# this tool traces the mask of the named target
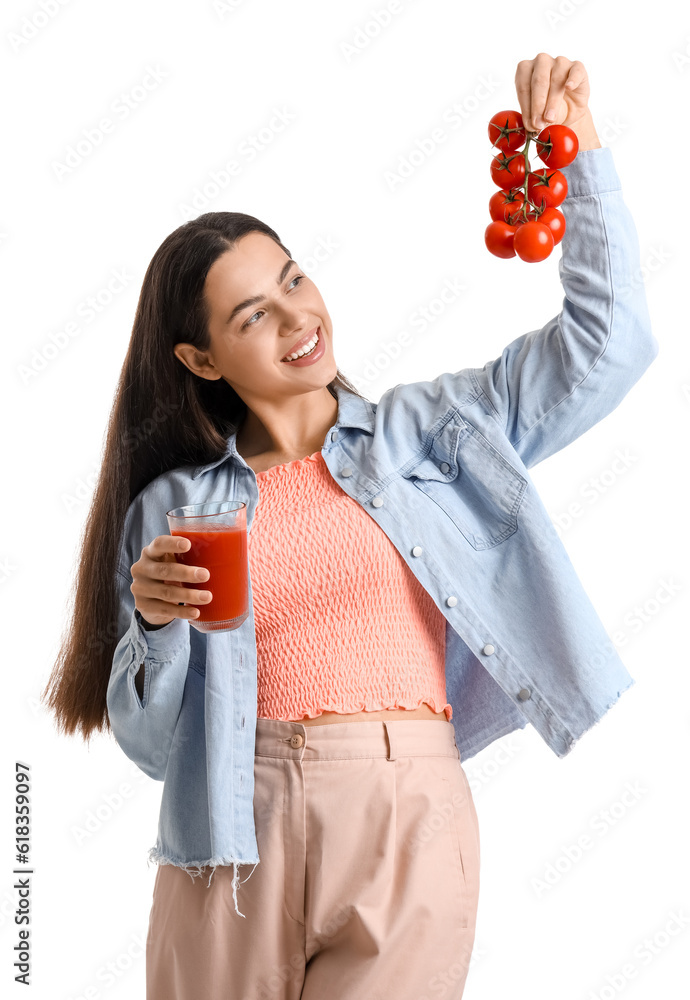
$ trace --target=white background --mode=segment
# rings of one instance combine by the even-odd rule
[[[47,17],[38,2],[5,3],[1,15],[3,130],[1,233],[5,518],[1,549],[5,647],[0,848],[0,975],[13,995],[62,1000],[144,997],[144,945],[156,866],[145,862],[154,841],[162,786],[135,768],[110,736],[61,737],[38,699],[48,679],[68,612],[78,546],[144,271],[163,238],[189,217],[210,210],[246,211],[273,226],[302,267],[318,246],[332,245],[325,259],[309,266],[333,319],[337,363],[373,402],[390,386],[485,363],[523,332],[539,328],[562,308],[558,249],[541,265],[493,258],[483,244],[490,194],[488,120],[496,111],[519,107],[513,81],[517,63],[542,51],[582,61],[590,74],[592,114],[602,143],[610,147],[640,239],[641,266],[660,356],[614,412],[567,448],[531,471],[554,522],[576,500],[585,510],[561,538],[609,634],[626,634],[619,651],[636,684],[566,759],[558,759],[531,727],[495,743],[467,763],[482,833],[482,880],[475,951],[465,993],[467,1000],[680,997],[688,975],[690,892],[687,861],[688,611],[686,463],[690,405],[684,205],[684,168],[677,182],[668,170],[689,153],[685,118],[690,70],[690,19],[681,4],[658,2],[631,10],[624,1],[462,4],[449,0],[401,0],[382,29],[371,16],[386,3],[237,0],[218,11],[212,2],[44,0]],[[15,759],[32,767],[32,993],[14,984],[13,778]],[[462,121],[408,179],[392,189],[385,177],[437,127],[452,104],[464,109]],[[414,312],[438,295],[446,278],[457,278],[466,289],[422,334],[411,322]],[[113,269],[124,269],[132,280],[90,323],[79,319],[79,304],[106,287]],[[59,177],[56,165],[105,116],[116,126],[76,167]],[[243,163],[240,175],[186,215],[182,207],[233,157]],[[246,139],[268,128],[277,108],[295,117],[250,162],[238,153]],[[123,120],[112,112],[120,94],[135,92],[152,68],[163,78]],[[79,321],[79,334],[27,379],[25,371],[69,321]],[[568,864],[564,851],[588,833],[592,848]],[[583,500],[582,487],[606,473],[597,502]],[[634,457],[624,473],[610,472],[619,449]],[[391,361],[391,344],[407,329],[413,340]],[[660,604],[654,594],[666,581],[676,592]],[[537,890],[552,864],[558,872],[548,889]],[[621,805],[627,784],[638,787],[638,798]],[[377,378],[362,380],[367,363]]]

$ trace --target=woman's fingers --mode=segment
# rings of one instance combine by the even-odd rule
[[[540,129],[554,123],[562,121],[567,115],[567,107],[564,106],[563,99],[565,91],[565,84],[568,77],[572,63],[564,57],[557,57],[552,63],[549,80],[547,86],[535,83],[536,75],[533,76],[532,95],[532,111],[535,126]]]
[[[573,90],[580,86],[587,78],[587,74],[584,65],[578,60],[574,60],[571,65],[566,82],[566,86],[568,90]]]
[[[202,589],[204,581],[208,581],[210,575],[207,568],[191,566],[176,561],[175,554],[189,548],[188,540],[177,536],[162,535],[157,537],[142,550],[140,559],[131,566],[132,583],[130,589],[135,598],[135,605],[146,620],[156,625],[156,617],[177,617],[186,618],[197,617],[197,610],[186,605],[206,605],[212,601],[212,592]],[[184,582],[196,584],[199,589],[183,586]],[[182,596],[186,597],[183,603],[178,598]]]
[[[573,111],[578,119],[586,107],[589,94],[587,75],[584,65],[578,60],[570,60],[564,56],[552,57],[545,53],[540,53],[532,60],[522,60],[517,66],[515,84],[525,128],[530,132],[540,131],[549,124],[564,123],[573,118]]]
[[[153,624],[160,624],[153,619],[164,616],[171,619],[178,618],[190,620],[199,617],[200,611],[195,607],[185,605],[177,606],[173,609],[168,601],[155,598],[147,598],[145,602],[145,610],[139,607],[140,612],[145,619]]]

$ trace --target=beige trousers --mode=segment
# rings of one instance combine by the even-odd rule
[[[480,848],[477,815],[456,745],[453,724],[444,720],[369,721],[315,726],[259,718],[256,733],[254,809],[260,864],[240,866],[239,915],[234,909],[231,866],[218,866],[211,879],[191,876],[175,865],[158,866],[148,930],[146,961],[147,1000],[432,1000],[461,1000],[474,941],[479,887]]]

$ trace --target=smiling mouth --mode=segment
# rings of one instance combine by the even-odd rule
[[[287,362],[308,356],[315,351],[319,344],[321,333],[320,325],[317,329],[315,336],[315,341],[310,349],[306,350],[301,349],[299,352],[294,352],[281,359],[281,362]]]

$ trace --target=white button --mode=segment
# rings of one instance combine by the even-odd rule
[[[353,470],[351,467],[347,466],[342,469],[341,470],[341,475],[344,477],[348,477],[352,475],[353,474]]]
[[[450,468],[449,464],[445,462],[443,462],[440,467],[441,471],[445,474],[449,472]]]
[[[529,689],[523,688],[517,693],[517,698],[522,701],[529,699],[531,697],[531,693]]]
[[[336,441],[338,437],[338,431],[336,430],[334,430],[331,435],[331,439],[332,441]]]
[[[451,596],[446,599],[446,602],[447,606],[454,607],[457,603],[457,599],[455,596]]]
[[[412,550],[412,555],[415,556],[419,556],[421,555],[423,551],[422,547],[417,545]]]
[[[384,501],[381,497],[375,497],[372,501],[372,505],[377,508],[382,506]]]
[[[484,654],[489,655],[493,654],[495,650],[494,646],[491,644],[487,644],[483,647],[482,651]]]

